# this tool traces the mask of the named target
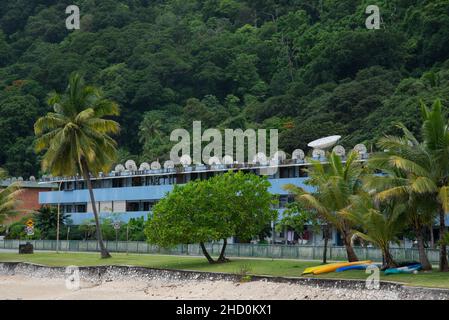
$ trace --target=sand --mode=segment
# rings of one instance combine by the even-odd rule
[[[0,299],[42,299],[49,300],[68,299],[75,300],[84,299],[88,300],[97,299],[105,299],[109,300],[120,299],[207,299],[215,300],[237,299],[279,299],[283,300],[348,299],[399,299],[398,292],[393,290],[370,290],[327,288],[289,283],[280,283],[264,281],[239,282],[220,280],[207,280],[148,280],[144,281],[130,279],[126,281],[122,280],[109,280],[98,283],[86,281],[81,281],[79,290],[68,290],[64,278],[37,278],[19,274],[14,275],[0,275]]]

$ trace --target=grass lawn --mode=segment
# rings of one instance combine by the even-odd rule
[[[317,261],[255,259],[233,258],[229,263],[210,265],[205,258],[200,257],[178,256],[143,254],[128,254],[112,253],[113,258],[101,260],[98,253],[70,253],[38,252],[31,255],[20,255],[16,253],[8,253],[0,252],[0,262],[29,262],[51,266],[65,266],[72,265],[83,266],[106,265],[126,265],[141,266],[155,268],[178,269],[204,271],[234,273],[240,274],[243,268],[248,274],[261,275],[299,277],[305,268],[321,263]],[[405,274],[384,276],[381,272],[381,280],[385,280],[401,282],[408,285],[444,288],[449,288],[449,273],[434,272],[421,272],[417,275],[411,274]],[[341,279],[366,279],[367,275],[364,271],[357,270],[345,271],[347,272],[335,273],[336,272],[311,277]]]

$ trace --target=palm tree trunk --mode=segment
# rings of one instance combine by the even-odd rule
[[[202,242],[200,242],[200,246],[202,250],[203,254],[207,259],[210,264],[212,264],[216,263],[212,258],[205,247],[204,243]]]
[[[383,264],[382,269],[391,268],[397,267],[398,264],[395,261],[390,253],[388,243],[386,246],[382,247],[383,260],[384,266]]]
[[[424,231],[423,228],[416,228],[415,231],[416,236],[418,244],[419,260],[422,266],[422,270],[431,270],[432,266],[429,261],[425,250],[424,243],[424,234],[423,236]]]
[[[105,246],[103,241],[101,229],[97,210],[96,205],[94,194],[91,181],[89,174],[89,171],[87,163],[83,158],[81,161],[82,168],[82,172],[84,179],[86,182],[88,188],[92,206],[94,216],[96,225],[96,230],[97,238],[100,248],[101,254],[101,258],[110,258],[111,256]]]
[[[344,243],[347,253],[347,257],[349,262],[354,262],[359,261],[359,260],[355,252],[351,242],[351,234],[349,230],[343,230],[343,239]]]
[[[326,224],[323,228],[324,236],[324,243],[323,254],[322,263],[325,264],[327,263],[327,251],[329,236],[329,228]]]
[[[445,221],[445,213],[443,208],[440,208],[439,216],[440,220],[440,255],[439,268],[441,272],[444,272],[449,271],[449,268],[447,256],[447,247],[443,240],[446,232]]]
[[[433,229],[433,223],[430,223],[429,227],[430,237],[430,245],[432,249],[435,249],[435,243]]]
[[[230,260],[225,257],[225,252],[227,244],[227,240],[225,237],[224,240],[220,255],[217,261],[218,262],[227,262]]]

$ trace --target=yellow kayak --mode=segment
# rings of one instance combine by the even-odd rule
[[[319,274],[325,273],[332,272],[341,267],[342,267],[361,264],[368,264],[372,262],[371,260],[365,260],[367,261],[347,262],[333,263],[329,264],[316,266],[307,268],[304,270],[303,274],[310,274],[312,273],[316,275]]]
[[[341,263],[337,263],[330,265],[325,265],[320,268],[314,270],[313,273],[315,275],[331,272],[332,272],[341,267],[349,266],[354,265],[364,264],[368,264],[372,262],[371,260],[367,260],[365,261],[349,262]]]

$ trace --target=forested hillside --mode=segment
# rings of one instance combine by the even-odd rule
[[[429,102],[439,96],[447,109],[449,104],[449,1],[394,0],[374,1],[338,0],[258,0],[248,1],[226,0],[173,0],[169,1],[133,0],[13,0],[0,2],[0,164],[13,176],[39,174],[39,159],[33,148],[33,125],[37,117],[49,111],[45,96],[52,90],[63,91],[71,72],[80,70],[88,82],[102,88],[106,95],[120,104],[122,132],[118,138],[121,158],[150,161],[163,157],[170,148],[169,132],[176,127],[192,128],[192,120],[203,120],[203,127],[236,128],[278,128],[280,132],[280,147],[289,153],[296,147],[304,148],[310,140],[329,134],[341,134],[344,138],[343,145],[350,146],[362,142],[372,145],[381,134],[394,132],[393,122],[402,121],[416,131],[419,117],[418,102],[420,98]],[[65,8],[71,4],[79,5],[81,13],[81,30],[70,31],[65,28]],[[365,8],[370,4],[379,5],[382,19],[381,30],[368,30],[365,26]]]

